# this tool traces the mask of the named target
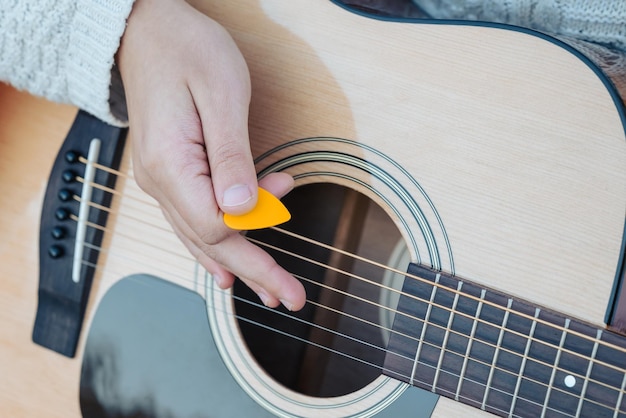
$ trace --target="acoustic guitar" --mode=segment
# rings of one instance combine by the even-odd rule
[[[234,2],[195,0],[193,5],[225,25],[248,60],[253,88],[249,133],[259,176],[282,170],[295,176],[297,188],[284,199],[293,220],[276,228],[246,233],[246,237],[272,254],[307,287],[307,305],[298,313],[266,308],[238,282],[232,290],[220,291],[175,237],[154,201],[135,185],[125,133],[71,107],[50,103],[2,86],[0,121],[0,257],[0,415],[4,417],[54,417],[405,416],[626,417],[626,337],[623,332],[623,269],[626,202],[626,120],[624,108],[610,81],[585,57],[556,39],[524,29],[492,24],[389,19],[356,13],[326,0],[245,0]]]

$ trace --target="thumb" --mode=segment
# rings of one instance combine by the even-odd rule
[[[223,212],[235,215],[243,214],[252,210],[256,205],[258,193],[258,183],[249,141],[248,126],[248,102],[225,99],[225,103],[217,107],[208,106],[209,114],[202,118],[203,132],[210,171],[216,201]]]
[[[205,133],[205,140],[210,170],[216,201],[223,212],[235,215],[247,213],[255,207],[258,195],[256,174],[249,144],[247,129],[243,132],[229,134],[210,132]],[[247,118],[244,124],[247,125]]]
[[[204,72],[198,71],[194,75],[203,74],[200,80],[195,79],[189,84],[202,122],[202,127],[213,187],[217,204],[223,212],[235,215],[247,213],[255,207],[258,195],[256,174],[249,142],[248,119],[251,91],[250,78],[247,66],[243,57],[232,39],[225,30],[221,29],[211,39],[220,46],[215,48],[220,52],[218,58],[206,64]]]

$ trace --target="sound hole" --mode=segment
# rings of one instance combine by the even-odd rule
[[[385,336],[389,333],[390,311],[380,307],[395,298],[380,284],[401,286],[402,274],[390,275],[386,269],[295,238],[274,230],[249,232],[249,237],[298,254],[302,258],[269,249],[270,254],[284,267],[298,277],[303,277],[308,302],[302,311],[292,314],[282,308],[271,310],[253,304],[260,304],[257,297],[238,280],[234,289],[236,314],[242,335],[252,354],[263,369],[279,383],[302,394],[319,397],[330,397],[344,395],[362,388],[380,375],[385,353]],[[387,265],[401,236],[393,222],[381,208],[364,195],[342,186],[331,184],[311,184],[296,188],[283,201],[292,214],[292,220],[281,228],[357,255],[368,260]],[[393,267],[404,271],[407,265]],[[308,261],[314,260],[323,266]]]

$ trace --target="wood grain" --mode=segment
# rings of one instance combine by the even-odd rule
[[[326,2],[268,0],[237,2],[197,0],[193,4],[223,23],[231,32],[249,62],[253,83],[250,129],[253,152],[257,156],[279,144],[302,138],[327,136],[349,139],[383,152],[409,172],[430,197],[445,227],[453,257],[443,256],[443,267],[478,282],[596,324],[602,323],[622,250],[626,199],[626,146],[622,111],[599,75],[570,51],[547,40],[521,32],[475,26],[411,25],[362,18]],[[2,291],[0,295],[0,376],[0,416],[78,416],[78,383],[81,349],[77,359],[69,360],[32,344],[30,337],[36,304],[38,213],[52,159],[76,111],[70,107],[48,103],[3,86],[0,92],[0,211]],[[155,205],[130,181],[120,186],[126,195],[140,196],[139,201],[126,198],[117,202],[105,246],[112,249],[102,260],[102,269],[94,286],[86,327],[103,292],[122,276],[140,269],[192,288],[195,264],[167,227]],[[411,233],[398,218],[415,216],[407,211],[395,215],[371,190],[346,182],[383,207],[394,220],[405,238]],[[437,407],[436,416],[477,415],[481,413],[442,399]],[[315,169],[339,169],[336,164],[296,167],[292,175]],[[411,249],[414,258],[419,250],[426,261],[432,261],[421,241]],[[382,166],[386,162],[364,150],[357,155]],[[359,181],[378,187],[379,183],[372,175],[360,173]],[[165,229],[145,230],[136,217]],[[138,256],[130,263],[115,255],[129,252]],[[136,246],[136,236],[161,246]],[[403,176],[396,166],[384,166],[393,177]],[[299,182],[341,181],[319,176]]]

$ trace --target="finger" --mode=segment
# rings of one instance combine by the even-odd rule
[[[259,180],[259,186],[270,192],[270,193],[279,198],[281,198],[291,191],[294,186],[294,179],[289,174],[280,172],[270,173],[265,177]]]
[[[279,266],[271,256],[239,234],[229,230],[223,225],[214,225],[213,237],[208,238],[200,236],[185,219],[178,209],[180,205],[178,198],[173,201],[164,197],[161,193],[154,196],[160,203],[165,216],[179,238],[192,254],[214,278],[219,287],[226,289],[232,286],[236,276],[255,292],[266,306],[275,307],[281,304],[291,310],[298,310],[305,304],[305,294],[303,286],[290,274]],[[270,190],[278,195],[284,194],[290,190],[292,183],[291,176],[276,173],[264,179],[264,184]],[[179,190],[185,191],[182,184]]]
[[[212,276],[220,288],[225,289],[230,288],[234,284],[235,276],[207,254],[189,238],[193,233],[175,210],[171,213],[163,210],[165,217],[172,225],[175,232],[179,238],[197,260]],[[281,298],[273,295],[274,290],[267,291],[264,287],[266,283],[260,284],[258,280],[251,280],[243,278],[241,279],[251,290],[257,294],[265,306],[271,307],[275,307],[282,303],[290,309],[294,309],[291,302],[287,301],[291,296],[284,297],[285,302],[281,301]],[[249,245],[248,241],[244,239],[239,242]],[[296,280],[289,276],[289,280]],[[222,246],[225,244],[221,243],[218,245]]]
[[[233,285],[236,276],[255,292],[267,307],[275,307],[282,304],[290,310],[299,310],[305,304],[305,291],[301,283],[285,270],[277,264],[273,258],[263,250],[250,242],[240,234],[229,231],[220,242],[213,244],[208,244],[199,237],[185,222],[173,208],[166,216],[175,227],[178,235],[181,240],[204,267],[213,274],[216,281],[221,288],[227,288]]]
[[[179,239],[185,246],[191,254],[210,274],[220,288],[227,289],[233,286],[235,279],[234,275],[228,271],[215,261],[202,252],[198,246],[188,237],[191,233],[188,226],[175,211],[171,214],[162,207],[162,212],[165,218],[170,224],[175,233]]]
[[[211,249],[213,258],[251,287],[253,283],[261,287],[273,302],[277,300],[290,310],[298,310],[302,308],[306,301],[304,286],[288,272],[278,265],[270,255],[260,248],[250,242],[244,237],[238,234],[230,236],[219,245]]]

